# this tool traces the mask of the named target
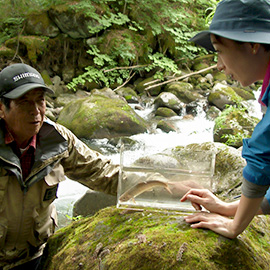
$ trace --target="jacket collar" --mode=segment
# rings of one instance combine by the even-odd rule
[[[47,119],[46,118],[37,136],[36,155],[35,160],[38,164],[43,162],[49,159],[62,153],[67,150],[68,143],[65,139],[54,127],[55,123]],[[5,124],[3,120],[0,120],[0,155],[3,159],[15,164],[20,165],[19,160],[17,156],[12,151],[10,146],[5,144],[4,129]]]

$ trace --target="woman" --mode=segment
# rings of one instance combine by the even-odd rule
[[[201,32],[190,40],[193,41],[209,50],[216,51],[218,55],[218,69],[225,72],[225,74],[240,82],[243,86],[247,86],[259,80],[263,80],[262,92],[259,100],[262,105],[268,107],[268,100],[270,103],[270,85],[269,85],[270,73],[270,0],[223,0],[218,5],[209,30]],[[251,138],[243,140],[243,147],[242,156],[246,159],[247,164],[243,171],[242,195],[240,200],[232,203],[226,203],[220,200],[208,190],[192,189],[183,196],[181,202],[189,200],[196,210],[201,210],[202,206],[210,212],[199,212],[185,217],[186,222],[192,223],[191,228],[205,228],[210,229],[228,238],[234,238],[242,232],[248,225],[256,214],[266,214],[270,213],[270,193],[269,189],[270,183],[270,109],[268,108],[263,118],[254,130]],[[234,216],[233,220],[228,217]]]

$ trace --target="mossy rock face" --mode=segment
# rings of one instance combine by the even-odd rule
[[[2,59],[5,58],[12,58],[16,53],[16,51],[7,47],[2,44],[0,47],[0,56]]]
[[[59,123],[64,125],[72,131],[80,138],[92,139],[93,138],[109,138],[134,135],[135,134],[147,132],[147,123],[138,115],[134,111],[127,103],[127,102],[120,99],[114,99],[99,95],[93,95],[89,97],[76,100],[69,103],[61,112],[58,119]]]
[[[72,270],[76,269],[145,270],[194,269],[199,270],[214,269],[212,270],[243,269],[247,270],[268,269],[270,260],[269,255],[270,250],[269,217],[256,217],[246,231],[236,239],[230,240],[208,230],[193,229],[183,220],[183,214],[178,214],[168,211],[159,212],[146,209],[142,212],[135,212],[111,207],[99,211],[95,216],[81,219],[62,229],[58,230],[56,234],[49,239],[46,252],[47,258],[43,263],[43,269],[49,270],[56,269]]]
[[[56,5],[50,8],[48,12],[49,16],[62,32],[68,35],[72,38],[76,39],[83,38],[88,38],[94,35],[92,31],[100,31],[103,29],[101,24],[96,20],[84,14],[80,8],[76,9],[76,5],[79,4],[75,2],[68,5],[65,4],[61,5]],[[91,10],[93,13],[97,12],[97,9],[100,9],[100,12],[106,12],[106,8],[103,4],[102,8],[93,2],[91,4]]]
[[[127,64],[126,59],[131,57],[136,62],[140,60],[142,61],[145,53],[147,53],[148,47],[147,49],[148,44],[151,46],[147,41],[147,37],[146,37],[128,29],[112,29],[106,32],[99,40],[98,47],[101,53],[110,55],[115,54],[117,50],[120,64]]]
[[[12,38],[6,41],[5,44],[8,48],[10,48],[14,50],[16,49],[18,45],[18,40],[20,44],[20,50],[25,50],[26,48],[27,53],[27,57],[31,62],[32,64],[36,64],[37,62],[38,57],[41,55],[46,51],[48,43],[48,38],[41,37],[35,36],[20,36],[17,38]]]
[[[26,28],[25,30],[28,35],[38,35],[50,37],[56,37],[60,32],[58,27],[52,22],[47,13],[43,12],[42,12],[38,14],[30,14],[26,22]]]

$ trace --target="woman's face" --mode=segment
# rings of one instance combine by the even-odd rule
[[[211,33],[211,41],[218,55],[218,61],[217,66],[219,70],[224,71],[226,75],[231,77],[231,78],[240,82],[243,86],[247,86],[259,80],[263,79],[264,75],[259,73],[260,69],[257,63],[258,60],[256,56],[258,52],[257,47],[250,43],[238,43],[232,40],[225,38],[216,36]]]

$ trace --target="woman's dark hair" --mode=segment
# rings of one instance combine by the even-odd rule
[[[260,43],[261,45],[265,50],[266,51],[270,51],[270,44],[264,44]],[[241,45],[242,44],[246,43],[247,42],[238,41],[234,40],[236,43]],[[220,36],[216,35],[214,35],[217,40],[220,41]],[[253,43],[255,42],[250,42]]]

